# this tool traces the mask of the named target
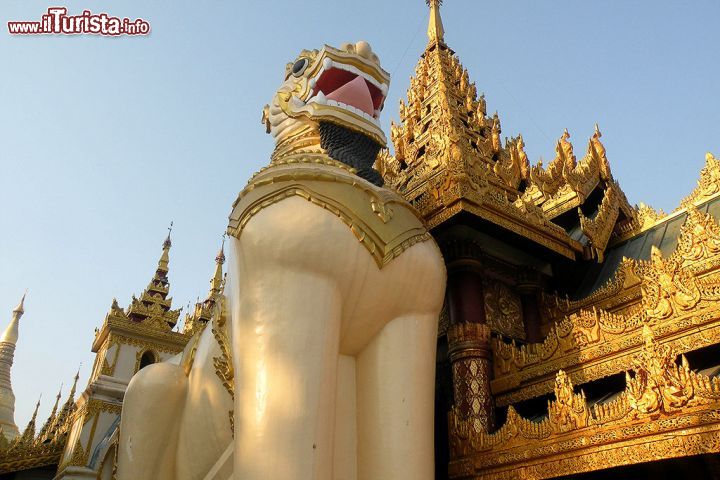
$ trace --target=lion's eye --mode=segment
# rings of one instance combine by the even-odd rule
[[[303,74],[309,63],[309,60],[306,58],[301,58],[295,62],[292,67],[291,72],[295,77],[298,77]]]

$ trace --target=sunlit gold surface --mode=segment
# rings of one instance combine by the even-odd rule
[[[604,292],[599,292],[590,302],[558,303],[558,307],[570,308],[556,323],[543,343],[516,347],[497,340],[493,342],[495,379],[491,382],[498,405],[505,405],[551,391],[553,372],[563,368],[575,382],[584,382],[620,372],[630,367],[631,356],[642,344],[641,332],[644,324],[652,324],[659,338],[672,344],[681,353],[720,342],[720,227],[711,216],[699,212],[694,206],[690,206],[688,218],[681,230],[676,251],[666,259],[655,247],[649,261],[626,259]],[[619,313],[608,312],[602,307],[617,298],[626,298]]]

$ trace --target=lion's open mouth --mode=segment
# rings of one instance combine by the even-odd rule
[[[312,90],[311,96],[307,103],[315,103],[343,108],[363,117],[376,123],[379,117],[387,91],[387,85],[383,84],[351,65],[334,62],[330,58],[325,58],[321,70],[310,82]]]

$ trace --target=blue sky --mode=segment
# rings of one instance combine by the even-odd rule
[[[80,362],[83,387],[95,356],[90,351],[94,328],[100,326],[114,296],[123,306],[150,281],[169,222],[175,221],[170,267],[171,293],[177,308],[206,295],[214,260],[233,200],[250,175],[266,163],[273,145],[260,124],[261,109],[281,82],[285,63],[294,59],[301,49],[368,39],[393,78],[383,120],[386,130],[426,41],[427,8],[422,0],[370,1],[244,1],[64,2],[71,14],[86,10],[149,20],[153,32],[147,37],[40,36],[13,37],[4,29],[8,20],[37,20],[51,4],[30,0],[4,0],[0,12],[0,320],[6,323],[25,288],[29,289],[13,373],[17,422],[23,429],[41,392],[43,418],[61,382],[69,383]],[[448,44],[457,52],[492,111],[499,110],[504,136],[523,134],[531,162],[552,157],[557,138],[567,127],[580,154],[598,121],[614,173],[631,201],[670,210],[693,188],[707,150],[720,154],[720,69],[717,31],[720,3],[713,1],[620,0],[600,2],[518,0],[505,2],[447,0],[442,10]]]

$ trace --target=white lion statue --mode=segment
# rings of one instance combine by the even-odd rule
[[[190,341],[181,361],[152,365],[140,371],[130,382],[123,405],[117,473],[120,480],[162,479],[203,480],[232,442],[233,480],[429,480],[434,478],[433,417],[435,356],[438,317],[442,305],[446,273],[440,251],[413,208],[398,195],[382,186],[382,178],[371,166],[386,141],[378,120],[390,81],[368,43],[361,42],[303,52],[286,69],[285,79],[262,118],[277,144],[269,165],[251,178],[233,206],[229,227],[231,248],[225,298],[226,314],[218,307],[212,325]]]

